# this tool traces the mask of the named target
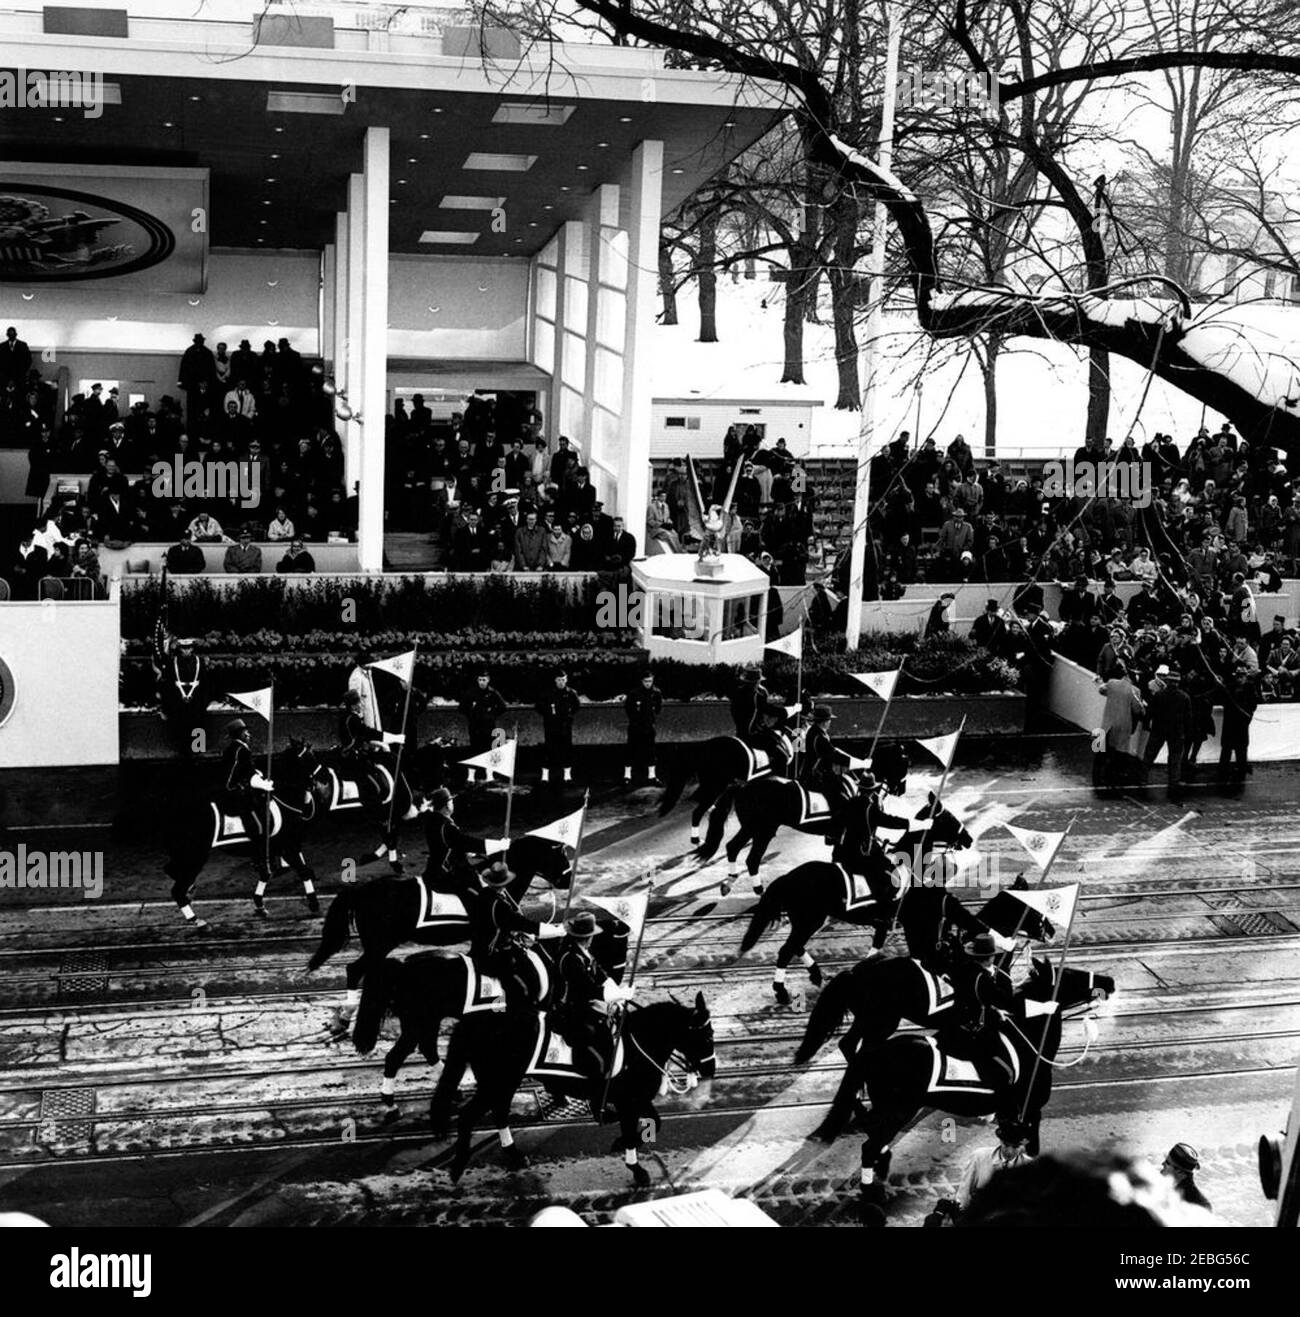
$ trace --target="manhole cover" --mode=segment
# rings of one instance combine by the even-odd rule
[[[37,1128],[35,1141],[39,1144],[89,1143],[93,1137],[94,1120],[84,1118],[93,1116],[95,1109],[95,1090],[90,1088],[46,1090],[42,1092],[39,1124]]]
[[[106,951],[72,952],[63,958],[58,973],[58,994],[61,999],[92,994],[105,993],[108,988],[109,957]]]

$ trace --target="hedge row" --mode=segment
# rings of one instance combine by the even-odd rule
[[[246,634],[271,630],[287,635],[346,629],[357,634],[378,634],[400,627],[402,632],[462,632],[484,628],[495,631],[590,630],[595,624],[598,578],[537,576],[523,579],[497,575],[468,577],[415,575],[374,579],[358,577],[287,580],[269,576],[250,577],[226,588],[200,577],[171,582],[168,591],[168,622],[173,633],[195,636],[227,632]],[[161,581],[154,578],[125,582],[122,610],[122,634],[127,640],[151,637],[161,601]]]
[[[633,648],[563,647],[543,648],[525,635],[526,649],[464,648],[420,652],[416,684],[431,696],[458,700],[465,692],[476,664],[488,663],[496,688],[510,702],[531,703],[548,687],[552,674],[563,666],[577,692],[594,700],[610,700],[627,692],[648,660],[645,651]],[[922,640],[911,634],[877,636],[857,651],[805,654],[802,689],[806,695],[864,695],[864,687],[847,674],[905,667],[897,694],[973,694],[1013,690],[1019,681],[1019,671],[962,637],[951,635]],[[244,690],[275,683],[277,708],[338,706],[352,661],[349,653],[261,651],[246,656],[214,653],[209,668],[217,689]],[[729,665],[708,666],[656,660],[657,683],[668,699],[727,698],[737,689],[736,669]],[[121,702],[132,707],[155,703],[153,672],[146,658],[136,653],[122,662]],[[769,688],[792,701],[796,684],[795,661],[777,654],[765,663]],[[409,643],[409,633],[393,645]]]

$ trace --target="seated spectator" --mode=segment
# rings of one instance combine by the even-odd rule
[[[277,506],[275,515],[267,528],[267,538],[272,541],[293,541],[296,537],[294,525],[287,512],[283,506]]]
[[[291,541],[289,549],[277,564],[277,573],[286,574],[310,574],[316,570],[314,558],[306,549],[302,540],[294,537]]]
[[[260,547],[252,543],[252,537],[249,528],[245,527],[240,530],[237,544],[232,544],[226,551],[223,561],[223,570],[229,574],[256,574],[262,571],[262,555]]]
[[[1158,575],[1157,566],[1150,554],[1150,550],[1145,547],[1141,547],[1130,564],[1129,569],[1133,579],[1145,581],[1153,585]]]
[[[200,511],[189,524],[188,531],[193,540],[198,543],[209,542],[232,543],[219,523],[207,511]]]
[[[164,559],[165,566],[171,574],[177,575],[200,574],[206,569],[206,559],[204,553],[193,541],[192,533],[188,528],[181,531],[179,541],[165,552]]]
[[[508,573],[513,570],[514,557],[513,552],[504,540],[496,539],[491,553],[490,564],[491,572],[499,574]]]
[[[107,591],[100,564],[94,546],[86,539],[79,539],[74,548],[72,567],[70,579],[85,579],[92,583],[92,597],[102,599],[107,597]]]

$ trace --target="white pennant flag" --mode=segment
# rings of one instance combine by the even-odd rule
[[[526,834],[535,837],[560,843],[572,849],[576,849],[582,836],[585,818],[585,806],[580,806],[578,810],[551,823]]]
[[[892,671],[865,673],[850,673],[849,675],[866,686],[881,698],[887,701],[891,699],[902,672],[902,667]]]
[[[801,661],[802,653],[803,628],[801,624],[796,630],[774,642],[769,642],[764,645],[764,649],[770,651],[787,655]]]
[[[512,740],[459,763],[469,768],[483,768],[498,776],[513,779],[515,768],[516,741]]]
[[[373,662],[366,666],[370,669],[387,673],[396,677],[408,686],[412,682],[415,657],[415,651],[413,650],[390,658]]]
[[[943,736],[926,739],[918,739],[918,743],[941,762],[946,770],[951,766],[960,732],[958,731]]]
[[[272,704],[272,688],[268,687],[260,690],[241,693],[229,693],[228,698],[257,714],[269,722],[271,718]]]
[[[1071,920],[1081,884],[1076,883],[1058,888],[1024,891],[1012,889],[1004,889],[1012,896],[1061,927],[1068,926]]]
[[[1008,830],[1024,848],[1041,871],[1046,871],[1053,861],[1065,838],[1066,833],[1044,832],[1021,828],[1006,824]]]
[[[639,936],[646,917],[648,906],[648,892],[637,895],[626,895],[614,897],[598,897],[584,894],[582,899],[600,907],[629,927],[629,941],[634,943]]]

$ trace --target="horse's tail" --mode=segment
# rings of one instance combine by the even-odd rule
[[[369,965],[364,976],[361,996],[353,1034],[353,1042],[359,1054],[366,1055],[374,1049],[390,1002],[395,995],[402,966],[400,962],[384,957],[373,965]]]
[[[731,784],[723,791],[712,809],[705,838],[699,849],[701,859],[708,860],[715,854],[722,841],[726,824],[731,812],[738,789],[738,784]]]
[[[784,895],[782,885],[784,879],[778,879],[765,889],[753,911],[750,922],[741,942],[740,953],[744,954],[754,947],[767,929],[779,916],[782,909]]]
[[[667,787],[658,807],[658,814],[661,818],[674,808],[686,787],[696,774],[694,754],[681,752],[674,756],[668,778]]]
[[[350,941],[350,921],[352,916],[353,892],[345,887],[333,898],[323,924],[321,943],[308,962],[308,972],[317,970]]]
[[[842,972],[833,977],[822,989],[811,1012],[804,1036],[795,1055],[795,1064],[806,1064],[841,1024],[848,1010],[852,996],[853,985],[851,972]]]

